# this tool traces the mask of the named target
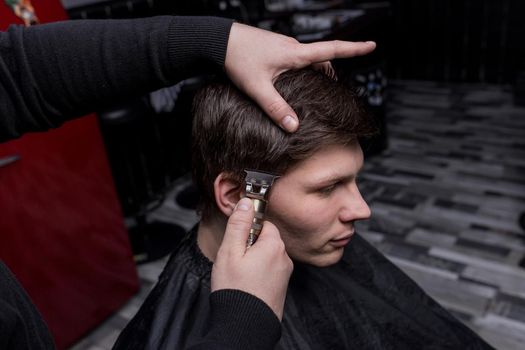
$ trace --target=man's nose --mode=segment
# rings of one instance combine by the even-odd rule
[[[368,205],[362,196],[356,185],[351,194],[345,196],[340,213],[340,221],[345,222],[356,220],[362,220],[367,219],[371,216],[371,211]]]

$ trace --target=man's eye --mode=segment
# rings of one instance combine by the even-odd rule
[[[320,190],[319,188],[319,193],[324,196],[328,196],[333,193],[333,192],[336,188],[338,184],[337,183],[335,184],[321,188]]]

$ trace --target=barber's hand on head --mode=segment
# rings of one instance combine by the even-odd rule
[[[274,88],[273,83],[279,74],[291,69],[297,69],[314,64],[318,68],[331,71],[329,60],[365,55],[373,51],[377,45],[373,42],[365,42],[329,41],[306,44],[302,44],[293,38],[238,23],[234,23],[231,29],[225,60],[225,70],[231,80],[243,91],[261,106],[261,107],[276,123],[289,132],[295,131],[299,125],[296,114]]]
[[[282,319],[284,304],[288,282],[294,266],[287,254],[282,240],[276,227],[269,222],[265,222],[262,230],[256,243],[246,250],[246,243],[248,234],[254,215],[252,201],[244,197],[237,205],[229,219],[224,237],[213,266],[211,278],[211,291],[223,289],[237,289],[253,295],[265,302],[274,312],[280,320]]]

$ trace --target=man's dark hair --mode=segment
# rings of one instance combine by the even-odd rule
[[[323,147],[334,145],[347,145],[362,137],[370,136],[377,131],[370,116],[365,112],[356,93],[347,87],[333,80],[322,73],[311,69],[303,69],[284,73],[278,77],[274,85],[277,90],[296,112],[300,123],[299,129],[294,133],[287,133],[274,124],[254,102],[236,88],[231,82],[225,81],[211,83],[200,91],[194,99],[194,113],[192,146],[193,174],[194,180],[201,193],[201,211],[203,219],[207,219],[217,211],[214,196],[213,182],[222,171],[241,184],[244,178],[244,169],[255,169],[283,175],[289,167],[307,158]]]

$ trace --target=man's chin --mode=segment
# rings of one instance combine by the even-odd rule
[[[343,255],[344,249],[340,249],[327,253],[321,254],[307,258],[303,259],[293,259],[293,260],[306,264],[318,267],[328,267],[336,264],[342,259]]]

